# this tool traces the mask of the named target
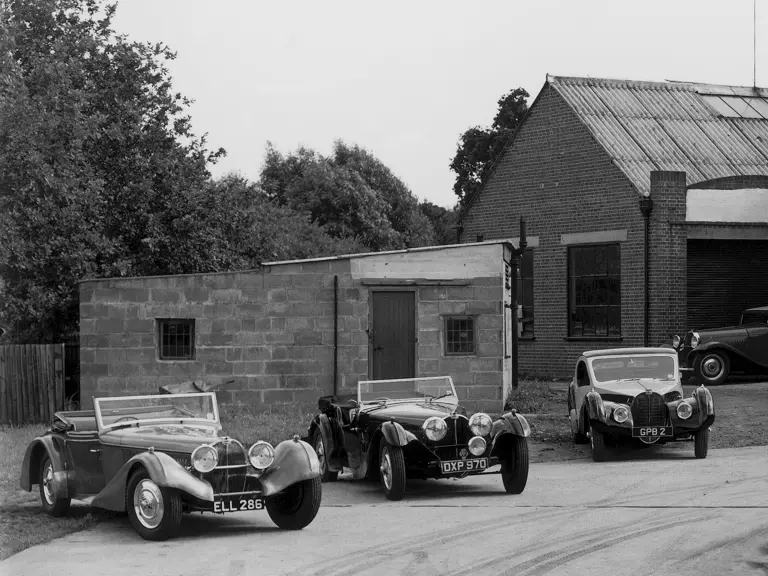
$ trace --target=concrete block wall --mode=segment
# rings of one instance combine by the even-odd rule
[[[84,406],[89,406],[93,395],[129,395],[155,392],[161,385],[192,379],[217,380],[234,379],[234,383],[221,388],[219,396],[222,401],[241,401],[257,405],[285,401],[313,400],[332,390],[334,319],[334,276],[338,275],[338,325],[339,385],[355,387],[358,379],[367,375],[367,293],[353,286],[348,260],[333,260],[268,267],[261,271],[201,275],[101,280],[82,282],[80,292],[81,336],[81,396]],[[195,318],[195,360],[159,360],[157,318]]]
[[[472,278],[469,286],[423,286],[419,288],[418,301],[419,330],[418,376],[451,376],[463,406],[472,411],[500,411],[503,405],[501,400],[503,372],[502,360],[504,351],[502,278],[498,277]],[[477,344],[476,354],[464,356],[445,356],[444,325],[446,316],[465,315],[475,317]]]
[[[561,97],[551,88],[543,92],[486,186],[474,200],[463,218],[462,241],[472,242],[480,234],[487,240],[519,236],[519,221],[521,214],[526,219],[528,236],[539,236],[539,246],[534,249],[534,340],[520,340],[519,351],[520,373],[531,375],[571,376],[577,356],[584,350],[643,345],[644,249],[644,230],[638,192]],[[622,316],[621,321],[621,340],[602,338],[568,339],[568,273],[567,246],[560,241],[563,234],[626,229],[626,240],[620,243]]]

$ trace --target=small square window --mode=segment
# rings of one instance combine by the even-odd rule
[[[159,358],[162,360],[190,360],[194,359],[195,323],[195,319],[158,319],[158,332]]]
[[[481,235],[477,235],[476,240],[478,242],[483,242],[484,240],[484,236],[480,234]]]
[[[475,354],[476,341],[475,332],[475,321],[473,317],[446,317],[445,322],[445,355],[471,355]]]

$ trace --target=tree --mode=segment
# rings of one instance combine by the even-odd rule
[[[295,153],[284,156],[269,143],[259,183],[269,198],[307,215],[311,221],[321,227],[331,236],[338,239],[351,239],[371,251],[397,249],[434,244],[434,232],[429,221],[419,210],[418,201],[406,185],[381,162],[366,150],[337,141],[332,156],[326,158],[309,149],[299,148]]]
[[[4,280],[0,302],[0,318],[13,325],[20,339],[28,341],[54,341],[75,335],[79,315],[77,281],[81,278],[222,270],[242,260],[228,249],[226,240],[211,224],[223,219],[222,208],[210,194],[207,166],[225,152],[208,152],[204,140],[191,133],[186,97],[173,92],[165,62],[176,57],[166,46],[136,43],[114,34],[110,26],[116,7],[104,5],[101,0],[33,0],[0,5],[0,204],[2,244],[0,248],[0,273]]]
[[[453,244],[456,240],[455,228],[457,217],[457,212],[455,208],[449,210],[425,200],[419,204],[419,208],[422,213],[431,223],[435,233],[435,244],[440,245]]]
[[[486,181],[494,163],[500,156],[528,110],[527,103],[528,94],[523,88],[516,88],[500,98],[497,103],[498,109],[490,128],[472,127],[466,130],[460,138],[455,155],[450,165],[451,170],[457,173],[453,189],[459,200],[460,207],[464,206],[469,199]]]

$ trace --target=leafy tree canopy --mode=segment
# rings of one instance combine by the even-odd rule
[[[398,249],[434,244],[436,240],[431,221],[420,211],[418,201],[407,186],[378,159],[365,149],[336,140],[332,156],[325,157],[308,148],[300,148],[295,152],[284,156],[269,143],[259,184],[269,197],[308,216],[312,222],[323,227],[334,238],[351,238],[371,251]]]
[[[460,207],[464,206],[468,200],[485,182],[490,173],[490,168],[502,153],[506,144],[515,132],[528,109],[527,102],[528,94],[523,88],[516,88],[498,99],[498,109],[490,128],[472,127],[466,130],[462,135],[457,146],[457,151],[450,165],[451,170],[457,173],[453,189],[459,200]]]

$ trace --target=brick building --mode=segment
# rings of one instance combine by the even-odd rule
[[[734,324],[745,307],[768,305],[768,89],[669,82],[659,83],[549,76],[484,187],[470,199],[459,220],[460,242],[517,236],[519,217],[524,215],[531,241],[522,266],[523,335],[519,347],[521,373],[568,375],[578,354],[587,349],[664,343],[687,328],[705,328]]]
[[[507,305],[511,297],[511,258],[516,248],[507,240],[267,264],[262,269],[229,273],[91,280],[80,284],[81,400],[87,407],[93,396],[151,393],[162,385],[190,379],[234,380],[219,391],[220,400],[264,404],[280,401],[316,400],[322,394],[355,392],[358,379],[452,375],[460,397],[469,408],[499,410],[511,378],[512,316]]]

